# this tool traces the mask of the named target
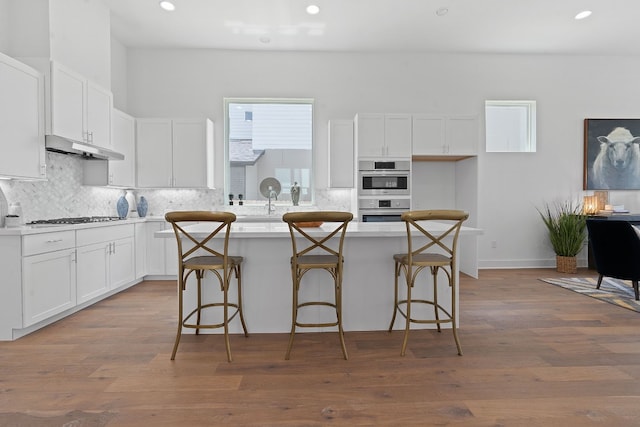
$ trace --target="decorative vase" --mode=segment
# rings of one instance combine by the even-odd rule
[[[118,216],[121,219],[125,219],[127,216],[129,209],[129,204],[126,199],[125,195],[124,191],[118,200],[116,205]]]
[[[577,273],[577,257],[566,256],[562,256],[556,255],[557,268],[557,272],[574,274]]]
[[[137,204],[137,208],[138,216],[142,218],[146,216],[148,208],[148,203],[145,197],[141,196],[139,201]]]

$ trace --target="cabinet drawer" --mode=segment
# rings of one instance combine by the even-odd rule
[[[23,256],[27,256],[59,250],[67,249],[75,247],[75,231],[71,230],[45,233],[23,236]]]
[[[122,225],[90,228],[88,229],[77,230],[77,246],[79,247],[96,243],[103,242],[112,241],[134,236],[134,224],[125,224],[127,225]]]

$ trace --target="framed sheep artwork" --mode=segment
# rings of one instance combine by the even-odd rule
[[[640,190],[640,119],[584,119],[584,178],[583,189],[588,190]]]

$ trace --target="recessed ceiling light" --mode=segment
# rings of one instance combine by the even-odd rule
[[[317,5],[310,5],[306,7],[306,12],[311,15],[315,15],[319,13],[320,9]]]
[[[592,11],[588,10],[586,10],[579,13],[575,16],[575,19],[578,20],[584,19],[588,17],[592,14]]]
[[[167,11],[174,11],[175,9],[175,5],[170,1],[162,0],[164,1],[160,1],[159,4],[161,8]]]
[[[441,7],[436,10],[436,15],[439,16],[443,16],[447,14],[449,10],[447,7]]]

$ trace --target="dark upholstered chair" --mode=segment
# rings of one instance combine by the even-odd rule
[[[588,219],[587,226],[589,237],[589,241],[599,277],[597,287],[599,289],[604,276],[631,281],[635,292],[635,299],[639,301],[639,292],[638,283],[640,279],[640,237],[632,224],[626,221],[614,220]]]

